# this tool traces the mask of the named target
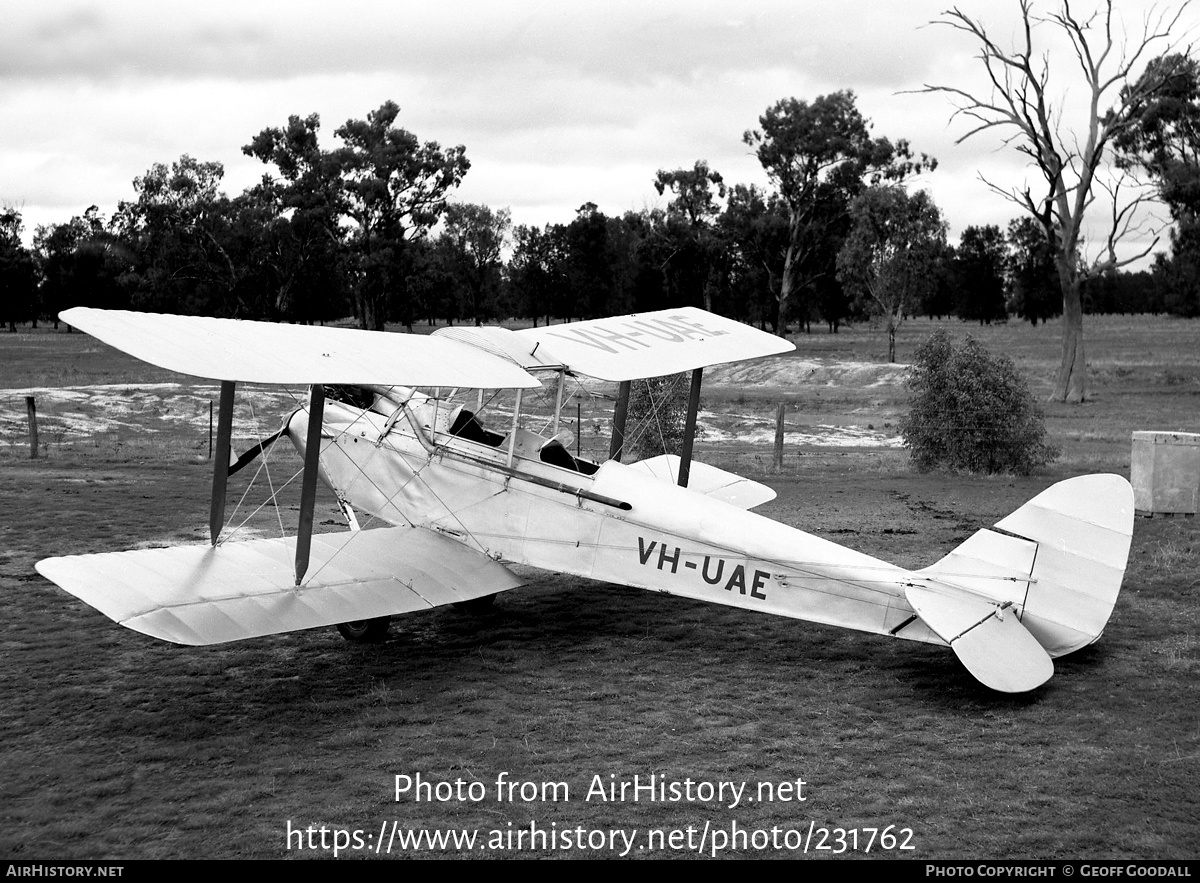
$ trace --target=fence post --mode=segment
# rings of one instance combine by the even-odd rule
[[[783,461],[784,427],[785,404],[781,401],[777,407],[775,440],[774,449],[774,468],[776,472],[782,471]]]
[[[39,447],[36,413],[35,397],[29,394],[26,399],[29,429],[29,433],[31,450],[30,458],[35,460],[38,456],[38,445]]]

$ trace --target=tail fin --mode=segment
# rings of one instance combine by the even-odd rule
[[[1110,618],[1122,583],[1132,537],[1134,508],[1132,488],[1123,477],[1115,475],[1089,475],[1056,483],[995,525],[1000,532],[982,529],[923,574],[1002,603],[1011,602],[1024,626],[1051,657],[1062,656],[1095,642]]]
[[[1060,656],[1091,644],[1100,636],[1112,612],[1122,584],[1133,533],[1134,509],[1133,491],[1127,479],[1116,475],[1089,475],[1057,483],[995,525],[999,529],[1035,541],[1038,545],[1022,621],[1051,656]]]

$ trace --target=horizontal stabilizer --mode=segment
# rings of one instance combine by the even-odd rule
[[[1015,611],[965,593],[951,587],[933,586],[910,586],[905,589],[906,599],[924,622],[949,644],[965,667],[984,685],[1001,692],[1014,693],[1032,690],[1046,682],[1054,674],[1053,662],[1048,654],[1017,618]]]
[[[938,562],[919,573],[975,592],[999,603],[1009,601],[1019,606],[1024,604],[1030,583],[1038,546],[1035,542],[984,529],[978,531]]]
[[[158,314],[76,307],[59,313],[61,320],[143,361],[184,374],[218,380],[273,384],[328,384],[432,386],[483,388],[535,388],[541,384],[512,361],[461,342],[441,337],[193,316]]]
[[[308,575],[300,587],[294,585],[295,538],[282,538],[93,554],[45,559],[36,565],[38,572],[120,624],[160,639],[187,645],[206,645],[427,609],[505,591],[521,585],[521,580],[501,564],[451,539],[421,528],[391,528],[313,535]]]
[[[712,466],[692,460],[690,465],[688,489],[748,510],[774,499],[777,493],[765,485]],[[680,460],[679,455],[665,454],[627,465],[632,469],[643,471],[668,484],[677,484]]]

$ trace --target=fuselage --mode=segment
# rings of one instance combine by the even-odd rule
[[[496,559],[681,596],[913,640],[944,644],[915,614],[902,588],[913,575],[908,571],[706,495],[673,485],[633,466],[610,460],[597,466],[570,456],[557,441],[521,429],[507,435],[460,431],[461,411],[422,397],[412,397],[389,414],[393,401],[364,410],[330,400],[324,411],[320,464],[322,479],[352,508],[389,524],[419,526],[446,534]],[[289,424],[289,436],[302,450],[308,416],[302,409]]]

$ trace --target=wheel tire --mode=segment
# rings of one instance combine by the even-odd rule
[[[493,609],[497,594],[493,594],[465,601],[457,602],[453,604],[454,608],[466,613],[473,615],[480,615],[488,613]]]
[[[354,621],[338,624],[337,628],[340,634],[347,640],[358,643],[377,643],[382,641],[386,638],[390,624],[390,615],[371,619]]]

